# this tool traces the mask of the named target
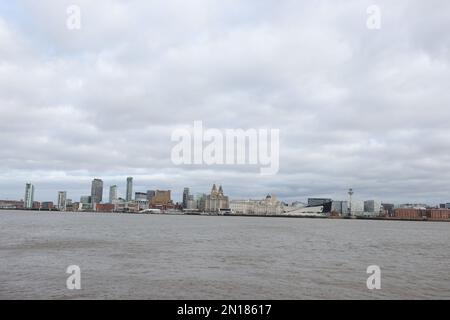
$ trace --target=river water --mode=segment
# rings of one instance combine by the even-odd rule
[[[450,299],[450,222],[416,222],[244,217],[105,214],[83,213],[55,213],[8,211],[1,210],[0,215],[0,299],[433,299]],[[78,265],[81,270],[81,290],[68,290],[66,286],[66,268],[71,265]],[[381,270],[381,290],[369,290],[365,283],[370,275],[365,272],[369,265],[378,265]]]

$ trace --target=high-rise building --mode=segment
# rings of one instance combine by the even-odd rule
[[[66,210],[67,202],[67,192],[65,191],[61,191],[59,192],[58,193],[58,208],[60,211],[64,211]]]
[[[187,208],[188,208],[189,192],[189,188],[184,188],[183,192],[182,207],[186,209]]]
[[[30,209],[33,208],[34,196],[34,186],[30,183],[26,183],[25,194],[24,202],[24,206],[26,209]]]
[[[100,179],[95,179],[92,181],[91,192],[91,200],[92,204],[102,203],[103,191],[103,181]]]
[[[126,196],[126,200],[127,202],[132,200],[133,184],[133,179],[132,177],[128,177],[127,179]]]
[[[148,190],[147,193],[147,199],[150,203],[152,200],[154,196],[155,198],[156,192],[155,190]]]
[[[110,185],[109,198],[109,203],[113,203],[113,201],[117,200],[117,186],[115,185],[111,186]]]

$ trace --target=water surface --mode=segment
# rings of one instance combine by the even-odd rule
[[[140,215],[78,213],[55,213],[8,211],[0,211],[0,299],[351,299],[450,299],[450,222],[413,222],[245,217]],[[379,265],[382,272],[382,290],[368,290],[366,286],[366,268],[370,265]],[[65,269],[70,265],[78,265],[81,269],[81,290],[67,290]]]

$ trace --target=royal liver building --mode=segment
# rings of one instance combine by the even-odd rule
[[[218,191],[215,184],[214,184],[211,191],[211,194],[207,196],[205,198],[203,211],[208,212],[217,212],[229,210],[229,200],[228,196],[225,196],[223,192],[222,186],[219,186],[219,187]]]

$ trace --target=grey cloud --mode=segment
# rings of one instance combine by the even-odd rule
[[[134,175],[137,188],[172,188],[177,198],[186,185],[199,192],[207,192],[213,182],[222,183],[227,193],[236,198],[261,197],[270,192],[288,201],[318,195],[345,198],[346,188],[353,186],[362,197],[383,199],[387,201],[448,201],[449,155],[450,133],[447,122],[450,117],[449,40],[445,33],[450,23],[445,14],[450,8],[446,1],[377,1],[382,10],[382,30],[371,31],[366,28],[366,9],[373,1],[348,1],[339,4],[334,1],[250,1],[113,1],[18,1],[6,15],[0,10],[0,197],[22,197],[24,182],[33,180],[40,200],[54,199],[58,189],[67,189],[73,198],[88,192],[91,177],[103,177],[106,184],[122,184],[126,175]],[[193,120],[202,120],[207,128],[280,128],[280,173],[275,176],[261,178],[258,168],[234,167],[175,167],[170,160],[172,129],[193,125]],[[82,30],[74,32],[66,29],[66,7],[75,3],[82,8]]]

